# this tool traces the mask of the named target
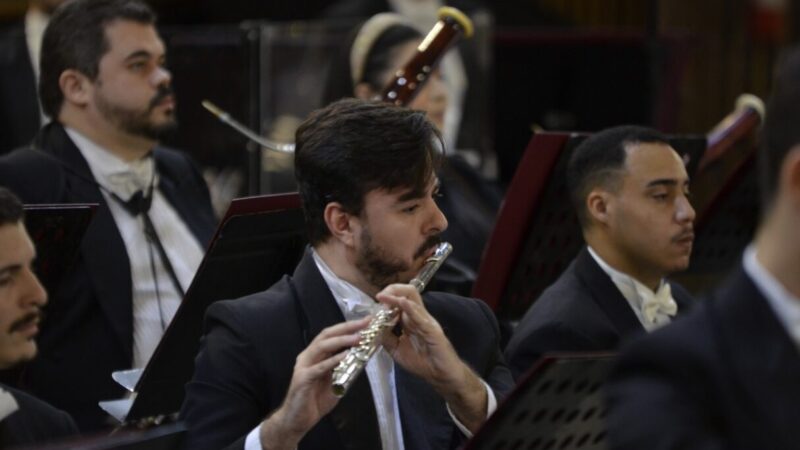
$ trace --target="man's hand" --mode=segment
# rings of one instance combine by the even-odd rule
[[[368,317],[361,320],[341,323],[327,328],[320,332],[304,351],[299,354],[296,360],[290,385],[282,405],[261,424],[260,442],[265,450],[294,449],[305,434],[324,416],[329,413],[338,402],[338,398],[332,393],[331,382],[332,370],[344,357],[348,348],[356,344],[359,339],[358,332],[370,322]]]
[[[440,325],[428,312],[425,308],[420,295],[413,286],[406,284],[392,284],[376,295],[376,299],[390,307],[399,308],[403,334],[398,337],[388,331],[383,338],[384,348],[391,354],[393,359],[404,368],[429,382],[446,401],[457,418],[474,433],[486,419],[487,395],[485,387],[478,377],[460,358],[445,335]]]

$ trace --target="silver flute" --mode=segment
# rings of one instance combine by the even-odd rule
[[[398,308],[384,308],[377,312],[366,328],[360,332],[360,339],[357,345],[349,349],[344,359],[334,368],[332,376],[332,388],[334,395],[340,397],[344,395],[355,380],[363,370],[369,360],[382,346],[382,337],[387,328],[391,326],[399,313]],[[409,283],[421,293],[453,249],[451,244],[444,242],[438,245],[432,255],[428,258],[420,271]]]

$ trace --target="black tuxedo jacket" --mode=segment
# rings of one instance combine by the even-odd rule
[[[78,430],[72,418],[66,413],[56,409],[46,403],[18,390],[0,384],[1,388],[11,393],[20,408],[0,422],[0,448],[7,448],[11,446],[38,444],[78,434]]]
[[[52,123],[42,129],[36,139],[36,149],[22,148],[0,159],[0,184],[16,192],[25,203],[100,203],[99,207],[85,234],[77,260],[63,277],[56,292],[51,292],[40,334],[38,357],[24,368],[19,384],[25,390],[72,414],[83,431],[104,426],[105,414],[97,405],[98,401],[118,398],[124,393],[109,376],[113,371],[131,368],[133,347],[132,284],[130,267],[124,243],[108,207],[83,156],[60,124]],[[157,148],[154,153],[159,179],[159,188],[202,245],[210,239],[215,223],[207,189],[202,177],[186,155],[169,149]]]
[[[0,35],[0,154],[7,153],[20,146],[29,144],[33,139],[41,125],[40,109],[34,72],[28,49],[23,23],[11,27]]]
[[[623,351],[617,368],[611,375],[608,388],[610,449],[762,449],[781,450],[798,448],[800,388],[800,358],[797,345],[789,336],[765,298],[744,271],[740,268],[686,318],[639,340]]]
[[[345,320],[311,257],[307,252],[292,277],[285,277],[266,291],[236,300],[214,303],[207,312],[204,338],[198,355],[193,379],[187,386],[187,394],[181,415],[189,428],[185,449],[242,448],[246,435],[271,412],[280,406],[289,386],[296,357],[322,329]],[[440,293],[429,293],[423,296],[427,309],[440,323],[460,357],[493,388],[499,399],[511,388],[512,379],[499,350],[499,330],[492,312],[481,301]],[[463,442],[461,435],[447,412],[445,403],[427,383],[396,365],[396,386],[405,447],[410,450],[453,449]],[[330,414],[321,419],[300,442],[299,449],[379,449],[381,444],[376,413],[367,378],[363,373]]]
[[[554,284],[547,288],[529,309],[516,328],[506,348],[506,358],[516,379],[522,376],[545,352],[587,352],[616,350],[622,342],[645,331],[629,304],[611,279],[594,260],[585,247]],[[673,297],[677,304],[679,316],[686,313],[694,302],[690,295],[681,287],[675,283],[670,282]]]

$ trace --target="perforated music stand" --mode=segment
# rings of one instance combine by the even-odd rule
[[[51,293],[55,291],[63,276],[77,257],[85,233],[93,217],[98,204],[30,204],[24,206],[25,214],[25,226],[37,250],[37,256],[34,265],[38,278],[47,291]]]
[[[501,319],[517,319],[523,315],[530,305],[566,268],[584,244],[579,224],[569,197],[566,184],[566,166],[573,149],[584,139],[585,135],[561,133],[540,133],[533,136],[519,164],[498,215],[495,227],[486,247],[472,295],[487,302]],[[706,147],[705,137],[669,137],[671,144],[687,163],[687,172],[692,175]]]
[[[745,111],[735,117],[729,127],[709,135],[709,147],[692,182],[693,202],[697,214],[695,224],[696,236],[688,270],[670,277],[690,290],[697,293],[717,284],[737,263],[745,247],[753,238],[760,215],[760,201],[756,167],[757,151],[756,134],[761,118],[753,111]]]
[[[292,272],[302,256],[306,243],[304,220],[298,193],[291,193],[246,198],[234,200],[219,226],[186,296],[135,387],[137,395],[125,419],[126,422],[140,422],[177,413],[184,399],[184,386],[190,379],[194,370],[194,360],[198,350],[205,310],[214,300],[233,299],[267,289],[284,275]]]
[[[575,355],[547,355],[537,362],[481,428],[465,446],[463,450],[535,450],[580,448],[588,450],[605,449],[606,429],[606,410],[602,387],[614,360],[613,355],[608,353]]]

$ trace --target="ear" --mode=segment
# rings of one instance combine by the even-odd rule
[[[76,105],[82,107],[90,103],[92,83],[85,75],[78,71],[73,69],[67,69],[59,76],[59,85],[64,97],[65,101]]]
[[[359,99],[368,100],[372,99],[377,94],[368,83],[362,82],[357,84],[354,88],[354,96]]]
[[[610,192],[597,188],[591,191],[587,196],[586,201],[586,207],[588,211],[588,216],[593,220],[607,225],[610,221],[610,209],[611,197]]]
[[[355,244],[356,232],[359,225],[358,218],[354,216],[345,210],[339,202],[332,202],[327,204],[323,213],[325,222],[334,239],[338,240],[346,246],[351,247]]]

